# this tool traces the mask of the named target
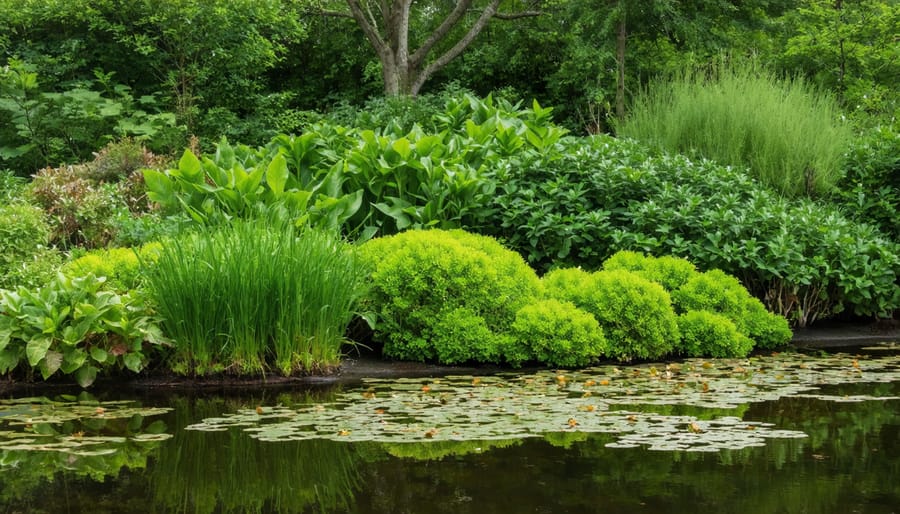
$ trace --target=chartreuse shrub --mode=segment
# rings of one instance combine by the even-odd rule
[[[655,255],[684,256],[701,269],[719,269],[733,275],[771,310],[802,326],[846,309],[857,315],[889,317],[900,304],[900,245],[870,226],[849,220],[837,207],[803,198],[788,200],[764,188],[738,170],[681,156],[655,154],[636,142],[601,136],[591,138],[562,140],[555,156],[520,160],[517,166],[498,167],[493,174],[497,182],[493,208],[493,223],[483,223],[484,231],[502,239],[538,269],[566,266],[595,270],[616,251],[629,250]]]
[[[126,291],[139,288],[141,280],[142,260],[147,264],[154,262],[162,250],[162,243],[150,243],[138,249],[126,248],[113,248],[89,251],[84,255],[66,263],[60,268],[61,272],[68,276],[78,277],[90,274],[100,277],[105,277],[104,288],[115,291]]]
[[[176,344],[170,365],[178,373],[201,375],[218,372],[241,374],[277,371],[283,374],[327,368],[338,364],[346,329],[354,315],[357,300],[364,292],[365,271],[352,248],[332,233],[311,229],[303,230],[298,234],[286,215],[273,215],[266,218],[235,221],[217,228],[209,228],[166,242],[153,265],[145,269],[145,283],[163,319],[162,329]]]
[[[758,347],[769,348],[787,343],[792,336],[786,319],[766,311],[760,301],[750,295],[737,279],[719,270],[712,270],[704,273],[699,273],[671,294],[677,309],[684,313],[703,310],[718,314],[732,321],[740,332],[755,341]]]
[[[689,356],[704,356],[720,358],[739,357],[745,357],[753,348],[753,341],[745,335],[740,332],[734,322],[722,315],[704,310],[694,310],[681,314],[678,318],[678,324],[682,337],[680,345],[682,352]]]
[[[719,65],[711,74],[693,70],[652,85],[636,99],[629,116],[617,130],[618,134],[659,146],[669,151],[695,155],[750,170],[753,176],[780,193],[790,195],[828,193],[842,176],[842,160],[851,136],[849,126],[842,122],[837,100],[799,77],[785,80],[752,65]]]
[[[505,249],[493,239],[457,230],[433,230],[410,230],[396,235],[370,240],[361,247],[362,254],[371,268],[371,291],[366,303],[376,316],[374,339],[384,344],[383,354],[392,358],[421,361],[432,360],[448,363],[472,361],[489,362],[522,362],[522,357],[510,337],[510,328],[519,309],[535,300],[540,295],[540,282],[533,270],[515,253]]]
[[[599,323],[608,342],[608,356],[621,360],[660,358],[672,352],[679,339],[678,327],[670,296],[663,287],[627,270],[607,270],[591,273],[578,270],[564,269],[549,272],[543,279],[546,293],[549,297],[571,302],[581,309],[593,315]]]
[[[28,377],[37,371],[45,380],[57,374],[73,375],[79,384],[87,388],[100,372],[124,369],[139,372],[148,360],[148,354],[155,346],[164,342],[154,317],[138,293],[119,294],[102,288],[104,279],[89,274],[81,277],[68,277],[60,273],[56,278],[39,289],[0,290],[0,374],[23,373]]]
[[[686,283],[698,273],[696,267],[687,259],[671,256],[653,257],[636,252],[623,250],[616,253],[603,263],[603,269],[608,270],[622,269],[633,272],[653,282],[659,283],[669,292],[676,290]]]
[[[522,361],[537,361],[548,365],[562,367],[574,367],[585,366],[610,353],[603,331],[596,319],[589,313],[577,307],[573,303],[551,299],[545,299],[526,305],[517,312],[511,328],[516,340],[525,343],[519,345],[524,351],[520,357]]]

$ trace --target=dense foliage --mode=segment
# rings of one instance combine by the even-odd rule
[[[408,360],[439,360],[446,363],[523,361],[516,353],[507,358],[506,351],[514,351],[516,342],[508,334],[518,310],[539,296],[540,284],[536,275],[519,256],[490,239],[460,231],[415,230],[372,240],[362,246],[363,255],[373,270],[371,275],[372,289],[367,303],[376,315],[375,340],[383,344],[384,356]]]
[[[138,373],[147,363],[149,349],[164,342],[152,312],[146,308],[143,298],[137,294],[121,294],[101,288],[105,279],[90,274],[82,277],[70,278],[60,274],[56,279],[38,289],[0,290],[0,373],[20,372],[29,377],[36,370],[45,380],[58,372],[73,375],[79,384],[88,387],[101,371],[127,369]]]
[[[900,246],[871,226],[850,221],[837,207],[804,199],[787,200],[767,190],[739,170],[681,156],[652,153],[636,142],[600,136],[589,139],[565,139],[552,157],[535,159],[497,170],[494,203],[498,222],[487,230],[500,237],[539,268],[568,265],[594,269],[617,250],[632,250],[658,255],[685,256],[702,269],[718,268],[735,276],[770,309],[791,319],[801,326],[845,309],[859,315],[888,316],[900,305]]]

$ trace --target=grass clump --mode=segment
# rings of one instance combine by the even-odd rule
[[[799,78],[781,79],[753,64],[737,65],[721,64],[708,73],[695,69],[651,86],[635,100],[631,115],[617,130],[618,134],[659,146],[669,151],[698,155],[726,164],[749,168],[754,177],[784,195],[819,194],[830,191],[841,177],[843,156],[850,138],[850,128],[839,121],[841,117],[837,102],[831,96]]]
[[[260,373],[275,369],[285,375],[324,369],[338,364],[346,328],[354,316],[357,299],[364,293],[365,270],[350,247],[333,234],[312,230],[296,233],[292,224],[274,218],[234,222],[219,229],[207,229],[166,242],[154,265],[147,268],[147,286],[163,318],[162,329],[176,343],[171,365],[176,372],[200,375],[222,371],[239,374]]]

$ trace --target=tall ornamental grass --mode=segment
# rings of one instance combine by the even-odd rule
[[[166,243],[157,262],[148,271],[148,287],[164,320],[162,329],[176,344],[171,366],[176,372],[201,375],[211,373],[260,374],[274,369],[286,375],[296,371],[308,372],[325,369],[338,364],[345,332],[354,315],[357,300],[364,291],[365,272],[351,247],[330,233],[309,229],[297,235],[291,223],[271,220],[236,221],[218,229],[210,228]]]
[[[633,138],[675,152],[700,156],[726,164],[748,168],[755,178],[784,195],[820,194],[831,190],[842,175],[843,156],[851,136],[850,128],[842,122],[838,106],[834,98],[800,78],[781,79],[753,64],[731,66],[719,65],[709,74],[696,69],[684,72],[667,80],[653,84],[636,98],[631,114],[617,130],[619,135]]]

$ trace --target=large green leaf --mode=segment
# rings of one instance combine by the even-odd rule
[[[269,164],[266,171],[266,181],[276,198],[280,197],[284,191],[289,175],[287,162],[283,154],[279,153]]]
[[[99,369],[91,365],[86,365],[79,368],[75,375],[76,380],[80,386],[86,388],[90,386],[95,380]]]
[[[45,357],[52,343],[52,338],[48,336],[39,336],[30,340],[26,345],[26,355],[29,365],[33,367],[37,366],[40,361]]]

